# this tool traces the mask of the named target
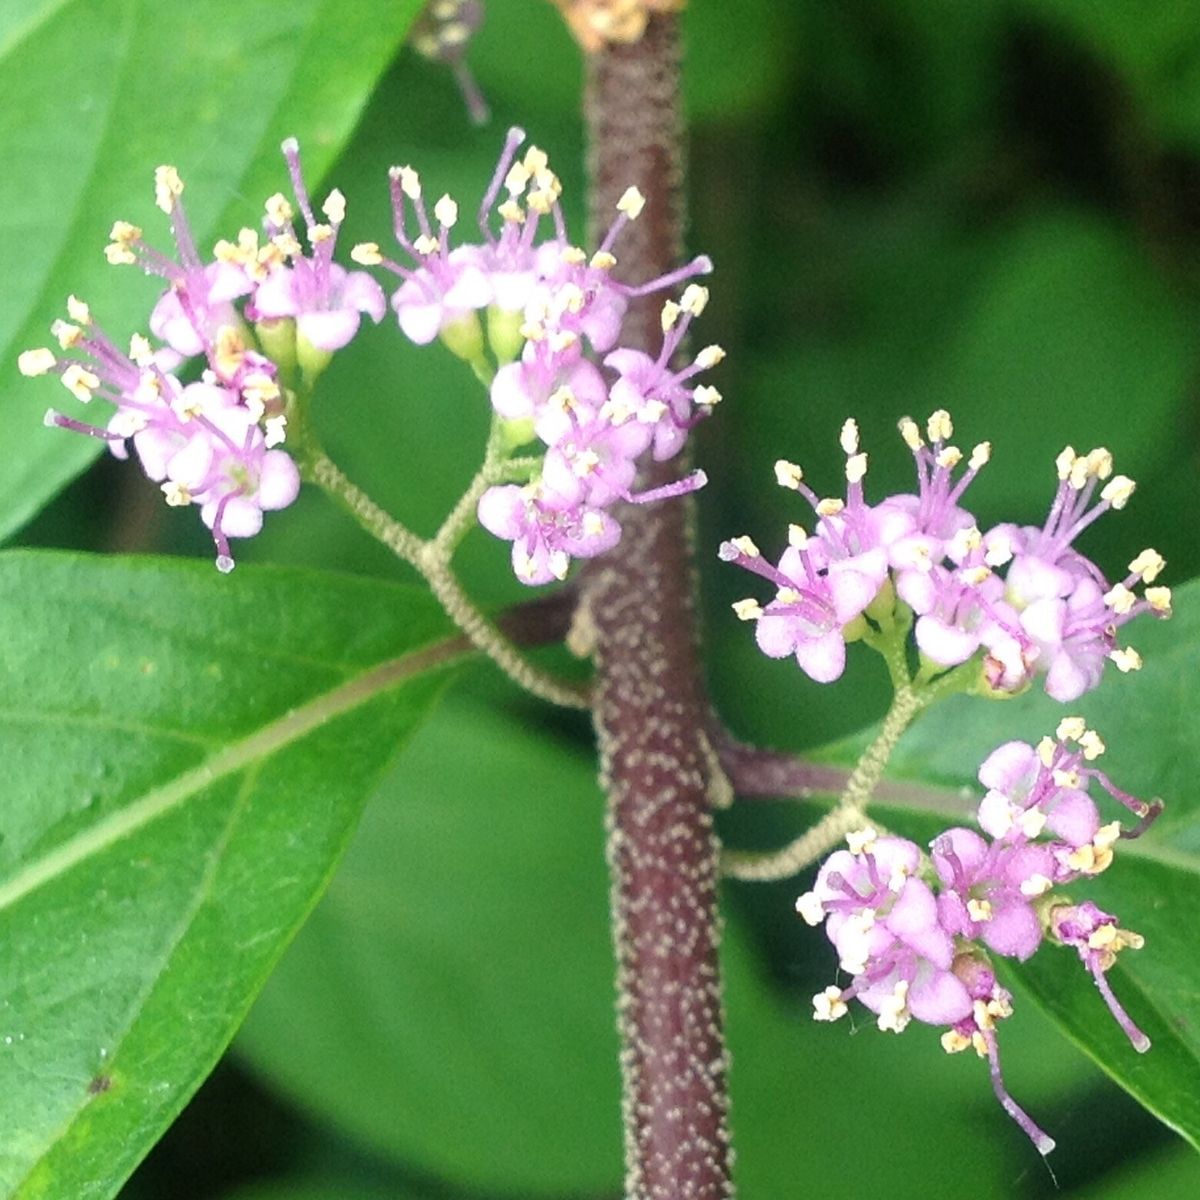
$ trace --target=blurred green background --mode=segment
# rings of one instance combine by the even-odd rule
[[[894,430],[897,417],[949,407],[964,445],[992,439],[994,459],[969,495],[980,522],[1041,520],[1054,486],[1052,459],[1063,444],[1108,446],[1141,487],[1128,509],[1089,532],[1083,548],[1113,572],[1146,543],[1167,556],[1172,583],[1197,575],[1200,259],[1200,24],[1186,5],[1123,0],[692,0],[687,18],[692,248],[713,257],[712,300],[697,336],[729,350],[716,382],[727,399],[701,434],[696,457],[714,482],[700,497],[700,564],[711,687],[718,707],[738,734],[798,750],[858,729],[885,704],[883,671],[859,654],[837,690],[818,689],[787,664],[764,663],[726,607],[745,584],[714,561],[718,539],[746,531],[773,553],[800,512],[774,486],[771,465],[781,455],[801,462],[818,490],[839,488],[838,428],[849,414],[861,423],[874,495],[908,485],[911,464]],[[616,1197],[620,1151],[601,819],[585,723],[529,705],[482,669],[458,688],[383,786],[329,894],[264,994],[235,1050],[122,1194],[132,1199]],[[741,1193],[750,1200],[795,1196],[1051,1196],[1057,1184],[995,1104],[981,1063],[943,1057],[931,1029],[898,1039],[811,1024],[807,998],[833,976],[829,948],[795,927],[789,886],[727,890],[729,1001]],[[582,207],[581,59],[550,5],[540,0],[492,0],[470,59],[495,113],[490,128],[471,129],[449,74],[405,51],[387,72],[330,178],[350,197],[349,237],[387,241],[386,166],[412,161],[434,195],[448,189],[472,212],[508,124],[519,123],[553,156],[577,230]],[[321,385],[319,420],[333,456],[381,502],[429,532],[471,476],[487,425],[487,404],[463,366],[438,349],[416,350],[387,322],[340,356]],[[1200,1171],[1195,1155],[1102,1077],[1026,1002],[1003,1041],[1009,1087],[1060,1143],[1051,1161],[1061,1193],[1079,1197],[1196,1196]],[[198,521],[160,506],[154,486],[102,460],[14,539],[21,544],[209,555]],[[402,569],[319,496],[307,495],[242,551],[242,561],[283,561],[398,577]],[[467,583],[490,603],[518,599],[503,547],[475,533],[462,556]],[[795,830],[803,816],[777,805],[730,819],[731,840],[768,843]],[[241,217],[252,222],[260,196],[246,196]]]

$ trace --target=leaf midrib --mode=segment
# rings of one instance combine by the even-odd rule
[[[27,863],[0,884],[0,913],[14,906],[31,893],[71,871],[76,866],[175,809],[204,788],[269,757],[329,721],[352,711],[419,672],[449,665],[471,651],[463,638],[451,638],[410,652],[386,662],[305,703],[204,760],[196,766],[127,803],[117,811]]]

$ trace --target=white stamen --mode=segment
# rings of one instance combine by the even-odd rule
[[[1094,448],[1087,456],[1088,470],[1089,474],[1102,481],[1108,479],[1113,469],[1113,455],[1105,448]]]
[[[1037,745],[1036,751],[1040,760],[1045,767],[1049,768],[1058,750],[1058,745],[1055,740],[1047,736],[1042,738]]]
[[[709,298],[709,291],[706,287],[692,282],[684,290],[680,299],[681,308],[695,317],[699,317],[707,305]]]
[[[1132,647],[1127,646],[1114,649],[1108,656],[1122,673],[1127,673],[1141,669],[1143,662],[1142,656]]]
[[[1061,719],[1056,729],[1056,736],[1059,741],[1078,741],[1084,734],[1087,728],[1085,718],[1078,716],[1072,716]]]
[[[758,601],[752,598],[746,598],[733,603],[731,607],[739,619],[744,621],[757,620],[763,615],[763,611]]]
[[[356,245],[351,249],[350,256],[353,261],[361,265],[368,266],[378,265],[384,260],[378,243],[372,242],[364,242]]]
[[[405,196],[414,201],[421,197],[422,192],[419,174],[410,166],[405,166],[392,169],[394,176],[399,179],[401,190]]]
[[[898,426],[902,438],[911,450],[915,452],[925,446],[918,425],[911,417],[906,416],[899,421]]]
[[[77,399],[83,403],[88,403],[92,398],[92,393],[101,384],[98,376],[78,363],[74,363],[67,367],[60,377],[63,385]]]
[[[1103,596],[1104,604],[1118,614],[1126,614],[1132,609],[1136,601],[1136,595],[1122,583],[1118,583]]]
[[[930,441],[948,441],[953,435],[953,424],[949,413],[943,409],[938,409],[930,416],[927,425],[927,434]]]
[[[638,188],[631,185],[622,195],[616,206],[618,211],[622,213],[631,220],[636,220],[644,208],[646,202],[645,198]]]
[[[847,1013],[848,1008],[843,999],[841,990],[832,985],[813,997],[814,1019],[818,1021],[836,1021]]]
[[[779,486],[797,491],[803,478],[802,469],[795,463],[780,459],[775,463],[774,468],[776,479]]]
[[[796,912],[803,918],[808,925],[815,927],[821,924],[824,920],[826,915],[821,901],[814,891],[809,891],[798,897],[795,903]]]
[[[346,199],[343,193],[338,189],[334,189],[328,196],[322,206],[322,211],[332,224],[339,225],[344,221],[346,210]]]
[[[860,483],[867,472],[868,464],[868,456],[864,453],[857,453],[851,455],[847,460],[845,471],[845,477],[850,484]]]
[[[144,335],[136,333],[131,336],[129,352],[130,359],[137,365],[144,368],[151,366],[154,356],[150,341]]]
[[[873,827],[867,826],[858,830],[847,832],[846,837],[847,845],[851,853],[856,855],[871,852],[878,836],[877,832]]]
[[[32,377],[44,375],[54,368],[57,362],[54,354],[48,348],[40,347],[25,351],[18,356],[18,369],[23,376]]]
[[[168,481],[160,485],[167,505],[171,507],[183,507],[192,503],[192,495],[185,485],[176,481]]]
[[[971,1039],[953,1028],[944,1032],[939,1040],[944,1051],[950,1054],[962,1052],[972,1045]]]
[[[1172,610],[1172,593],[1170,588],[1163,586],[1145,588],[1144,596],[1153,611],[1166,615],[1170,614]]]
[[[184,190],[184,186],[178,172],[175,167],[168,165],[162,165],[155,169],[155,203],[163,212],[169,215],[173,212],[176,203]]]
[[[294,214],[292,206],[285,196],[281,193],[275,193],[267,199],[264,206],[269,222],[277,228],[281,228],[290,222]]]
[[[901,1033],[912,1019],[907,1007],[907,996],[909,985],[907,981],[902,980],[897,982],[891,996],[883,999],[877,1021],[877,1026],[881,1031]]]
[[[1129,571],[1134,574],[1140,575],[1144,583],[1152,583],[1166,566],[1165,560],[1153,549],[1147,548],[1138,554],[1128,567]]]
[[[265,445],[270,448],[283,443],[286,439],[286,432],[287,418],[283,413],[267,419],[264,423],[264,437]]]
[[[978,444],[974,447],[968,463],[969,468],[976,471],[980,469],[990,461],[992,450],[991,442],[985,441]]]
[[[1113,509],[1119,510],[1125,507],[1136,488],[1136,483],[1125,475],[1117,475],[1106,484],[1101,493],[1102,500],[1109,502]]]

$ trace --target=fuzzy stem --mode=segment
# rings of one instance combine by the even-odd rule
[[[933,682],[920,687],[908,677],[902,634],[890,644],[879,647],[885,656],[896,691],[879,733],[862,756],[846,781],[836,806],[815,825],[782,849],[769,854],[731,853],[725,856],[721,865],[726,875],[745,881],[772,881],[790,878],[829,852],[845,835],[865,823],[867,805],[874,796],[890,757],[902,735],[921,711],[940,698],[972,687],[978,678],[978,667],[970,663],[946,672]]]
[[[351,481],[329,457],[310,442],[302,459],[302,477],[318,486],[337,501],[365,531],[403,560],[419,570],[423,540],[384,510],[359,487]]]
[[[549,674],[530,663],[504,634],[468,598],[449,565],[454,546],[444,544],[441,535],[433,541],[425,541],[386,512],[344,474],[310,437],[302,457],[303,476],[339,502],[370,535],[414,567],[425,579],[449,616],[473,644],[522,688],[541,698],[565,707],[588,708],[591,704],[586,690]],[[444,541],[452,543],[456,525]]]
[[[796,874],[823,856],[849,832],[863,824],[866,806],[900,737],[916,715],[926,704],[925,694],[905,685],[897,692],[879,734],[857,764],[846,783],[837,805],[810,829],[781,850],[767,855],[732,853],[725,855],[723,869],[728,876],[747,881],[768,881],[784,879]]]
[[[586,689],[555,677],[534,666],[472,603],[449,568],[434,555],[430,555],[425,575],[432,591],[450,617],[469,639],[474,646],[485,654],[517,684],[532,694],[560,706],[583,709],[590,708],[590,698]]]
[[[588,566],[583,611],[593,630],[597,672],[594,717],[608,802],[608,847],[621,1047],[627,1200],[715,1200],[733,1195],[723,1021],[718,964],[718,847],[711,807],[729,788],[706,737],[707,709],[696,656],[689,504],[676,500],[622,510],[623,539],[611,552]],[[615,271],[624,282],[641,283],[676,266],[681,258],[681,129],[678,31],[674,17],[656,16],[637,43],[607,46],[589,56],[586,111],[590,142],[592,240],[610,224],[618,197],[633,184],[648,198],[644,213],[621,234]],[[656,301],[634,300],[622,330],[622,344],[657,354],[662,338]],[[661,486],[676,478],[669,466],[648,469],[640,487]]]
[[[852,768],[808,760],[800,755],[740,742],[715,722],[710,735],[722,766],[738,800],[783,799],[806,801],[821,796],[839,796],[848,782]],[[966,819],[978,799],[970,789],[945,787],[931,784],[882,779],[876,787],[873,801],[898,808],[945,814],[959,821]]]

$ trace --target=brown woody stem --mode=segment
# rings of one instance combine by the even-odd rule
[[[717,895],[719,851],[712,820],[713,798],[729,789],[705,734],[708,714],[696,654],[688,504],[677,500],[624,509],[622,542],[585,575],[584,609],[593,626],[597,671],[594,716],[607,794],[614,939],[617,958],[628,1200],[711,1200],[732,1195],[726,1080],[727,1068],[719,976]],[[677,265],[682,252],[682,162],[678,32],[675,17],[652,17],[642,40],[607,47],[590,56],[586,108],[590,140],[592,231],[607,229],[624,188],[635,184],[648,199],[644,213],[621,235],[616,273],[625,282],[640,283]],[[624,325],[622,344],[656,352],[661,345],[660,298],[633,303]],[[677,476],[661,464],[647,473],[642,486],[658,486]]]

